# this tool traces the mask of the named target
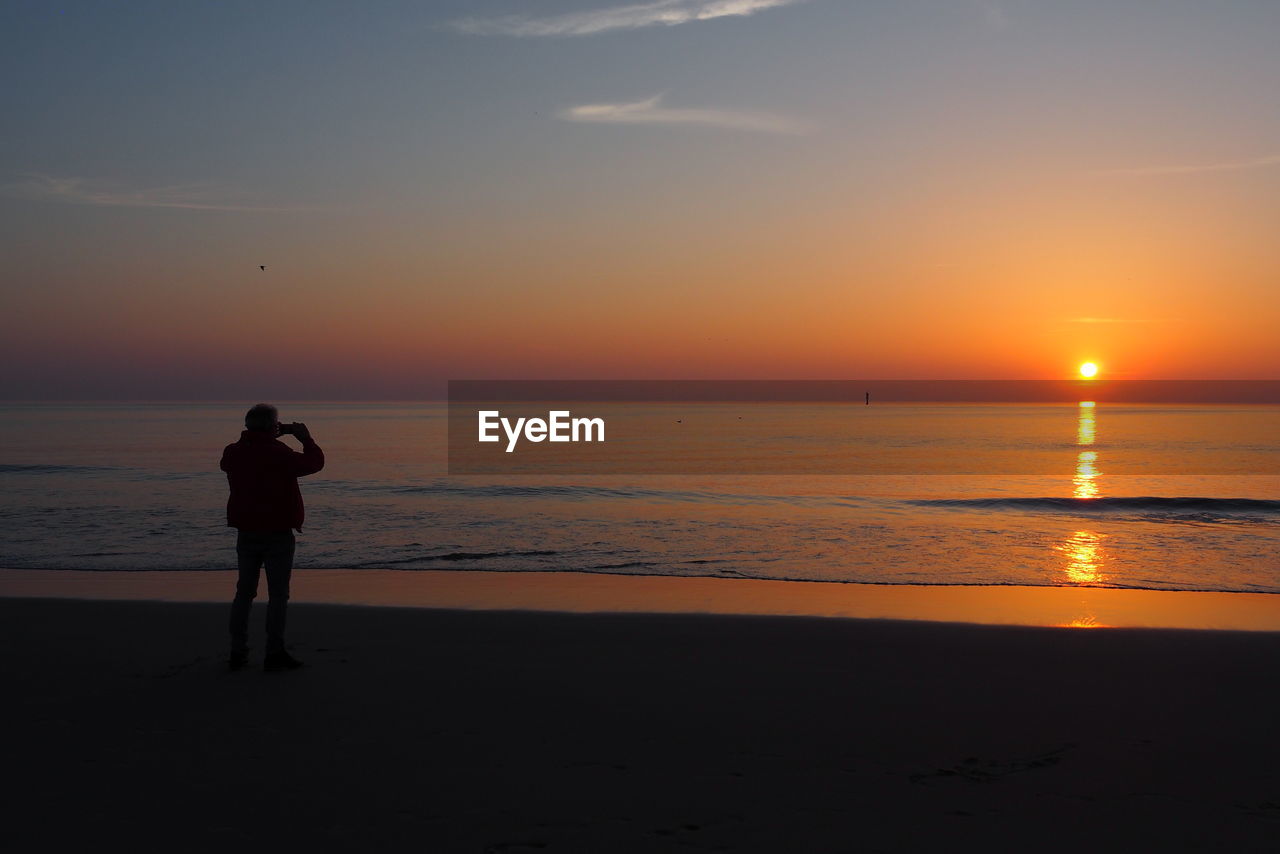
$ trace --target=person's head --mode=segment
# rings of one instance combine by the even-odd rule
[[[245,417],[245,426],[247,430],[266,433],[275,436],[278,431],[278,411],[275,406],[260,402],[249,409]]]

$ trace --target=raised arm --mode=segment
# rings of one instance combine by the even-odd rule
[[[295,434],[302,444],[303,450],[299,452],[290,450],[289,462],[291,471],[294,476],[300,477],[316,473],[323,469],[325,461],[323,451],[314,440],[304,424],[297,424]]]

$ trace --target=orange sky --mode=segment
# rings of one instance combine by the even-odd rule
[[[939,3],[892,9],[849,4],[783,3],[762,13],[632,29],[603,3],[555,39],[539,24],[462,28],[446,13],[413,8],[353,35],[341,19],[319,12],[275,54],[248,60],[233,11],[176,11],[146,18],[81,10],[52,26],[33,12],[9,53],[22,83],[7,94],[9,110],[28,116],[4,154],[0,397],[411,397],[438,393],[447,378],[1062,378],[1090,359],[1111,379],[1280,378],[1280,243],[1280,114],[1270,110],[1280,63],[1271,40],[1280,10],[1241,2],[1202,8],[1031,3],[991,18]],[[263,40],[295,26],[274,11],[262,18]],[[119,65],[94,64],[92,45],[111,44]],[[178,46],[154,37],[168,26],[194,35]],[[96,85],[119,93],[106,110]]]

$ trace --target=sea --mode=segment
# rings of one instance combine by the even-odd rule
[[[282,421],[304,421],[327,455],[325,469],[301,481],[307,509],[295,565],[310,569],[543,571],[915,585],[1025,585],[1280,593],[1280,405],[1109,404],[1108,403],[814,405],[794,410],[783,426],[756,403],[639,405],[647,419],[672,426],[671,454],[688,462],[679,471],[590,473],[518,471],[484,475],[450,473],[447,403],[300,402],[279,404]],[[228,484],[218,465],[224,445],[239,439],[245,403],[8,403],[0,405],[0,567],[11,569],[202,572],[235,568],[235,531],[224,524]],[[722,455],[715,466],[698,466],[697,443],[680,444],[703,423],[746,425],[757,444],[804,462],[793,469],[735,472]],[[863,471],[844,464],[855,453],[873,459],[878,448],[898,453],[896,465]],[[859,418],[856,445],[836,428]]]

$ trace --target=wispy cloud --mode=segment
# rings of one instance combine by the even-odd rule
[[[746,17],[761,11],[797,4],[806,0],[654,0],[649,2],[542,17],[516,15],[491,18],[468,18],[451,22],[452,29],[468,34],[525,37],[551,37],[584,36],[621,30],[629,30],[657,26],[674,26],[687,23],[727,17]]]
[[[58,177],[43,175],[27,175],[21,181],[7,185],[4,189],[7,195],[39,201],[51,201],[93,206],[182,209],[191,210],[276,212],[305,210],[305,208],[261,205],[237,202],[237,198],[244,195],[204,183],[138,188],[123,187],[117,183],[74,177]]]
[[[1156,166],[1133,167],[1096,171],[1090,174],[1102,176],[1134,176],[1190,174],[1212,172],[1248,170],[1280,165],[1280,153],[1258,157],[1209,163]]]
[[[569,121],[616,124],[684,125],[768,133],[798,135],[812,132],[812,126],[789,118],[766,113],[746,112],[709,108],[669,108],[661,106],[661,95],[637,102],[583,105],[569,108],[560,112],[558,116]]]
[[[1164,323],[1171,322],[1167,319],[1161,318],[1125,318],[1103,317],[1082,317],[1066,319],[1064,322],[1077,324],[1145,324]]]

